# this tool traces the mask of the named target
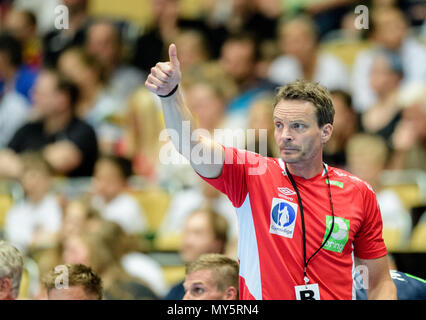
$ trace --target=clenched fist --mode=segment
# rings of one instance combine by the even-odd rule
[[[146,80],[145,85],[151,92],[160,96],[165,96],[169,94],[179,83],[181,79],[180,65],[179,61],[177,57],[177,50],[175,44],[171,44],[169,47],[169,62],[160,62],[155,65],[155,67],[151,68],[151,72]]]

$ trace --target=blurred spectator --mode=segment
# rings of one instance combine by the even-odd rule
[[[401,107],[398,102],[398,91],[403,75],[402,64],[399,56],[392,52],[384,51],[379,53],[373,58],[373,62],[370,73],[370,79],[371,87],[376,94],[377,100],[375,104],[367,109],[361,116],[361,130],[369,133],[378,135],[384,138],[391,148],[391,137],[397,125],[401,118]]]
[[[402,114],[402,118],[397,125],[392,136],[393,153],[391,160],[391,169],[418,169],[426,171],[426,88],[426,84],[421,85],[414,85],[405,87],[400,92],[400,103],[403,107]]]
[[[222,33],[225,37],[231,34],[235,34],[243,32],[249,32],[253,34],[257,42],[275,39],[276,35],[276,28],[282,9],[282,1],[278,0],[232,0],[228,1],[205,1],[204,8],[206,19],[210,28],[221,38]]]
[[[33,70],[23,63],[22,56],[23,49],[21,44],[18,39],[6,33],[2,33],[0,36],[0,93],[16,92],[21,94],[26,97],[29,102],[30,100],[30,95],[38,74],[37,70]]]
[[[79,86],[80,96],[76,106],[76,114],[93,126],[97,135],[100,150],[103,152],[109,152],[111,146],[117,141],[121,131],[113,122],[114,115],[124,103],[119,99],[113,96],[107,91],[105,73],[103,68],[98,58],[90,55],[81,48],[75,47],[63,52],[59,58],[58,63],[58,67],[60,71],[74,81]]]
[[[60,229],[62,218],[62,211],[56,196],[50,192],[51,184],[52,171],[46,160],[39,153],[24,153],[22,156],[22,164],[23,168],[20,180],[22,186],[25,193],[25,199],[13,205],[6,215],[6,224],[5,228],[6,238],[24,252],[33,249],[47,247],[51,246],[55,239]]]
[[[347,90],[349,85],[348,80],[348,73],[343,63],[336,57],[328,53],[320,51],[316,27],[314,23],[309,17],[303,16],[298,16],[282,23],[279,28],[279,45],[282,55],[272,62],[269,69],[269,79],[281,85],[283,85],[298,79],[304,79],[319,82],[329,90],[338,89]]]
[[[32,12],[36,16],[37,24],[37,32],[41,35],[43,35],[52,29],[56,20],[57,20],[57,16],[54,14],[57,7],[62,4],[62,0],[13,0],[13,7],[19,10],[24,10]]]
[[[152,5],[153,25],[147,28],[145,32],[137,39],[134,51],[133,64],[148,74],[151,68],[160,60],[167,58],[167,51],[168,45],[176,39],[180,30],[188,29],[200,31],[205,36],[209,34],[204,21],[195,19],[185,19],[180,16],[180,0],[151,0]]]
[[[20,167],[18,154],[28,150],[41,151],[48,162],[53,168],[55,173],[71,176],[90,176],[93,171],[93,167],[98,155],[98,150],[96,136],[92,128],[86,123],[75,116],[75,107],[78,100],[78,89],[74,83],[69,81],[54,70],[43,70],[38,78],[34,93],[34,108],[40,120],[29,122],[18,130],[8,145],[8,149],[0,151],[0,176],[15,177],[19,176]]]
[[[275,89],[276,85],[265,79],[259,78],[255,71],[259,56],[259,49],[253,37],[247,34],[232,35],[227,39],[222,47],[220,61],[222,68],[235,82],[237,86],[238,93],[230,103],[227,108],[227,115],[231,120],[227,121],[235,128],[245,128],[250,105],[264,94],[272,93]]]
[[[254,104],[250,107],[250,111],[247,128],[255,130],[254,136],[248,136],[246,142],[247,150],[258,153],[262,151],[266,151],[265,156],[275,158],[279,157],[278,149],[274,141],[274,135],[273,112],[273,106],[274,102],[272,97],[265,97],[253,103]],[[266,130],[266,135],[261,135],[260,130]],[[254,150],[250,149],[254,147]]]
[[[100,214],[96,209],[91,206],[89,198],[83,197],[82,198],[72,199],[65,207],[63,220],[61,228],[60,236],[58,240],[61,241],[67,237],[74,235],[78,235],[85,228],[90,228],[91,224],[102,216]]]
[[[140,236],[127,234],[124,231],[117,223],[102,219],[94,219],[90,226],[86,227],[87,232],[95,233],[107,241],[107,245],[113,252],[114,256],[128,274],[138,279],[148,286],[157,296],[162,296],[166,294],[169,288],[165,281],[161,265],[149,256],[143,253],[148,251],[149,245]]]
[[[129,98],[127,108],[125,112],[122,126],[124,129],[122,136],[115,147],[114,152],[120,156],[130,159],[132,163],[132,169],[134,173],[147,179],[152,182],[156,182],[158,173],[157,167],[159,163],[159,153],[161,145],[159,139],[159,135],[164,126],[161,120],[161,113],[157,104],[156,97],[148,90],[144,87],[141,87]]]
[[[28,102],[23,95],[13,91],[5,92],[0,92],[0,149],[5,148],[17,130],[27,121],[29,112],[29,106]]]
[[[19,293],[21,281],[23,270],[23,258],[20,252],[16,248],[6,241],[0,240],[0,300],[13,300],[17,299]]]
[[[356,4],[358,1],[350,0],[318,0],[314,1],[310,0],[287,0],[283,1],[285,13],[289,16],[303,12],[305,12],[310,15],[318,27],[318,34],[321,39],[326,33],[339,28],[341,20],[345,13],[350,9],[352,4]]]
[[[185,264],[195,261],[201,254],[208,253],[224,253],[228,239],[227,235],[228,225],[226,219],[219,214],[209,209],[205,210],[201,209],[202,210],[196,210],[190,214],[186,220],[183,235],[182,247],[180,253],[182,259]],[[181,300],[185,293],[182,281],[174,286],[166,296],[164,300]]]
[[[82,46],[85,41],[86,31],[91,22],[91,19],[88,15],[88,0],[62,0],[63,4],[68,8],[69,16],[69,24],[68,28],[54,28],[46,34],[43,38],[44,66],[55,67],[60,54],[67,49],[76,46]]]
[[[179,32],[179,33],[174,42],[179,49],[178,58],[180,63],[180,67],[183,73],[192,68],[199,66],[203,63],[207,61],[210,54],[206,45],[204,36],[201,32],[194,30],[183,30]]]
[[[137,279],[132,277],[126,273],[115,254],[113,244],[115,240],[116,234],[104,234],[86,232],[77,236],[68,237],[64,243],[63,262],[70,264],[82,264],[90,266],[95,273],[102,279],[105,299],[110,300],[152,299],[156,299],[155,295],[150,288],[143,284]]]
[[[352,79],[354,106],[358,112],[364,111],[376,103],[378,98],[373,89],[369,80],[370,72],[377,49],[384,49],[390,51],[399,56],[402,62],[403,80],[402,85],[418,82],[424,83],[426,78],[426,48],[414,38],[410,36],[407,21],[403,14],[398,8],[390,7],[379,8],[371,13],[370,27],[371,31],[371,39],[373,43],[373,47],[360,52],[357,57],[353,67],[353,75]]]
[[[212,135],[215,129],[223,128],[223,121],[225,120],[226,102],[226,97],[219,83],[200,79],[201,80],[196,80],[187,86],[185,92],[188,105],[197,122],[197,127],[208,130]]]
[[[47,290],[48,300],[102,300],[103,294],[102,282],[101,278],[94,273],[91,268],[81,264],[67,264],[65,265],[59,265],[45,276],[43,282]]]
[[[37,34],[37,20],[35,16],[31,11],[14,9],[8,13],[5,23],[5,30],[14,36],[18,40],[20,41],[22,48],[22,59],[24,64],[32,69],[38,70],[42,67],[43,57],[41,40]]]
[[[93,180],[94,195],[92,200],[92,204],[101,214],[103,218],[117,223],[128,233],[143,233],[147,228],[147,224],[145,214],[135,198],[126,193],[127,181],[132,174],[131,163],[127,159],[115,156],[103,156],[96,162]]]
[[[238,234],[237,218],[236,216],[235,209],[229,199],[223,194],[200,179],[198,183],[194,188],[185,188],[173,194],[171,202],[163,221],[158,231],[159,236],[166,236],[172,234],[176,234],[180,235],[184,233],[185,222],[194,211],[199,210],[210,210],[207,208],[211,208],[216,212],[226,219],[228,227],[227,231],[228,241],[228,245],[232,245],[237,242]],[[232,248],[226,247],[227,251]]]
[[[380,207],[383,223],[384,230],[391,230],[399,233],[398,244],[401,248],[407,245],[411,235],[412,224],[410,215],[404,207],[402,202],[398,195],[391,189],[384,189],[380,182],[381,175],[387,163],[388,155],[389,151],[384,140],[379,136],[375,136],[364,134],[356,134],[348,141],[347,148],[347,158],[348,170],[353,174],[369,183],[376,193],[378,203]]]
[[[350,94],[345,91],[339,90],[331,90],[331,96],[335,112],[333,127],[333,133],[330,139],[325,146],[324,151],[324,162],[330,165],[344,169],[346,166],[346,156],[345,149],[348,141],[358,130],[359,125],[358,124],[359,121],[357,115],[354,110],[352,104],[352,98]]]
[[[127,99],[129,95],[133,93],[145,81],[146,75],[142,73],[134,67],[124,64],[123,59],[123,40],[119,30],[114,23],[104,20],[95,22],[88,28],[85,45],[87,52],[94,57],[101,65],[105,74],[106,86],[106,91],[110,94],[118,99]]]
[[[183,300],[238,300],[239,276],[239,267],[238,262],[223,255],[217,254],[203,254],[196,260],[187,265],[186,270],[186,275],[184,284],[185,290],[185,295]]]

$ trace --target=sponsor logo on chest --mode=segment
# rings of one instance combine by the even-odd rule
[[[298,208],[298,205],[284,199],[278,198],[273,198],[271,207],[270,216],[270,233],[275,234],[289,238],[293,238],[294,229],[296,224],[296,220]]]

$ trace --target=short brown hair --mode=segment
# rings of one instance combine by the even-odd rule
[[[82,286],[86,293],[96,295],[100,301],[103,296],[103,290],[101,278],[94,273],[91,268],[86,266],[82,264],[65,264],[64,266],[68,271],[68,286]],[[58,276],[58,273],[54,267],[43,279],[43,283],[47,290],[49,292],[56,287],[56,280]]]
[[[315,108],[319,128],[328,123],[333,124],[334,116],[335,112],[329,91],[319,84],[319,83],[306,80],[297,80],[277,89],[279,90],[275,98],[274,108],[281,100],[298,100],[311,102]]]
[[[196,260],[190,263],[186,267],[186,276],[194,272],[201,270],[211,270],[214,281],[217,285],[218,290],[225,291],[228,287],[233,286],[238,292],[239,284],[238,285],[239,277],[239,266],[238,262],[221,254],[203,254]]]
[[[228,240],[228,233],[229,225],[226,219],[220,214],[208,206],[204,208],[200,208],[195,210],[191,212],[190,216],[201,213],[206,215],[213,232],[215,239],[223,243],[222,251],[224,251]]]

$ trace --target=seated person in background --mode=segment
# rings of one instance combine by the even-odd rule
[[[0,58],[1,62],[0,69],[0,92],[13,92],[18,93],[25,97],[30,103],[31,97],[31,91],[35,83],[39,69],[34,70],[30,68],[23,63],[22,50],[22,46],[18,39],[6,33],[0,33]]]
[[[134,234],[127,234],[117,223],[107,220],[94,218],[89,220],[84,229],[86,231],[97,235],[105,240],[107,245],[112,251],[115,258],[129,275],[138,279],[151,289],[157,296],[163,296],[168,292],[169,288],[165,281],[163,271],[159,263],[144,252],[148,252],[150,246],[147,240],[143,239],[139,236]]]
[[[400,170],[409,169],[418,169],[426,171],[426,88],[426,84],[418,85],[408,86],[401,90],[401,103],[404,107],[402,113],[402,118],[397,125],[392,137],[393,152],[390,165],[392,169]]]
[[[209,207],[226,219],[228,225],[227,236],[228,234],[229,245],[236,244],[238,239],[238,230],[237,219],[235,213],[235,209],[229,199],[223,194],[204,181],[199,179],[197,186],[192,188],[184,188],[174,193],[173,193],[170,205],[156,235],[160,237],[164,236],[166,237],[172,234],[182,235],[184,231],[185,222],[194,211],[208,209]]]
[[[123,133],[120,139],[115,146],[113,152],[132,161],[132,168],[134,173],[145,178],[151,182],[156,182],[158,173],[159,155],[161,144],[159,137],[161,131],[164,127],[161,117],[161,112],[155,96],[143,86],[134,93],[130,96],[126,110],[123,119]]]
[[[186,275],[184,284],[185,290],[185,295],[183,300],[238,300],[239,276],[239,267],[238,262],[223,255],[219,254],[203,254],[198,259],[187,265],[186,270]]]
[[[68,237],[64,240],[63,245],[62,259],[65,264],[83,264],[91,267],[94,272],[102,279],[104,292],[104,298],[109,300],[157,299],[157,297],[148,286],[138,279],[129,275],[124,269],[119,258],[114,244],[117,238],[117,232],[91,232],[88,230],[82,230],[81,234]],[[115,225],[119,228],[119,225]]]
[[[347,90],[349,86],[348,79],[349,75],[344,64],[339,59],[328,53],[320,52],[316,26],[310,18],[305,16],[298,16],[287,21],[283,22],[279,28],[279,45],[282,55],[275,59],[271,64],[269,68],[269,80],[279,84],[283,85],[298,79],[303,79],[318,82],[330,90],[338,89]]]
[[[21,156],[22,162],[22,175],[20,178],[20,182],[25,193],[25,199],[14,204],[8,212],[6,216],[5,233],[8,240],[23,251],[51,245],[60,229],[62,218],[62,210],[56,196],[50,192],[51,185],[52,169],[40,153],[25,153]]]
[[[346,151],[348,171],[369,183],[376,193],[377,200],[380,207],[384,230],[391,230],[399,233],[397,244],[398,247],[403,248],[408,245],[411,234],[412,223],[410,214],[407,211],[398,195],[393,191],[389,189],[384,189],[380,181],[381,175],[387,163],[389,151],[382,137],[363,134],[356,134],[348,141]],[[388,239],[385,238],[385,243],[390,247],[391,243],[386,243]]]
[[[81,264],[68,264],[64,265],[59,265],[48,273],[43,280],[43,284],[47,290],[48,300],[102,300],[103,294],[102,282],[101,278],[94,273],[91,268]]]
[[[16,248],[6,241],[0,240],[0,300],[13,300],[17,299],[19,292],[23,269],[23,258],[20,252]]]
[[[195,261],[201,254],[210,253],[217,253],[224,254],[228,239],[227,235],[228,225],[226,219],[214,211],[207,209],[206,210],[198,209],[191,213],[186,220],[183,234],[182,245],[180,252],[181,258],[185,264]],[[174,286],[166,296],[164,300],[180,300],[184,297],[185,291],[182,281]]]
[[[85,48],[87,52],[98,60],[104,70],[106,83],[106,90],[116,98],[125,100],[132,93],[144,82],[146,75],[134,67],[124,64],[123,59],[123,40],[121,36],[120,31],[113,22],[106,20],[101,20],[91,24],[87,31],[85,43]]]
[[[7,15],[5,22],[5,29],[19,40],[22,46],[22,56],[24,64],[34,70],[40,69],[42,66],[43,58],[41,38],[38,37],[37,32],[37,19],[34,13],[29,10],[23,10],[13,8]]]
[[[126,193],[127,181],[132,174],[131,163],[127,159],[115,156],[103,156],[96,162],[93,180],[93,190],[94,194],[92,200],[92,206],[99,211],[103,218],[117,223],[128,233],[141,233],[147,230],[147,224],[145,214],[135,198]]]
[[[243,128],[242,122],[246,121],[249,110],[249,106],[260,97],[266,94],[272,94],[276,88],[276,84],[271,82],[267,79],[264,79],[255,72],[260,56],[258,44],[250,34],[237,34],[229,37],[224,43],[221,49],[221,55],[219,61],[220,65],[227,75],[233,79],[236,84],[238,93],[234,97],[229,103],[226,110],[228,117],[231,117],[230,123],[235,128]]]
[[[402,62],[398,55],[389,51],[378,51],[374,58],[372,66],[370,70],[370,79],[371,87],[377,95],[377,102],[366,110],[361,116],[361,131],[381,136],[385,139],[389,147],[391,147],[391,137],[397,125],[401,118],[401,106],[398,102],[398,95],[400,84],[403,78]]]
[[[330,139],[325,145],[324,152],[324,162],[330,165],[344,169],[346,168],[346,157],[345,150],[347,142],[353,134],[354,135],[358,129],[358,118],[352,106],[352,98],[350,94],[341,90],[334,90],[330,92],[335,111],[335,115],[333,125],[333,134]]]
[[[399,8],[395,7],[384,7],[371,10],[370,32],[373,46],[360,52],[356,58],[352,70],[352,90],[354,106],[357,112],[363,112],[376,103],[377,97],[370,83],[369,76],[375,54],[378,49],[384,49],[399,55],[402,62],[402,69],[404,74],[403,85],[419,82],[424,82],[426,78],[426,47],[411,35],[408,22],[402,11]]]
[[[21,168],[20,160],[18,154],[27,151],[40,151],[53,169],[55,173],[71,177],[80,176],[90,176],[93,172],[93,167],[98,155],[98,147],[95,133],[90,125],[75,116],[75,106],[78,99],[79,91],[75,84],[64,77],[56,71],[46,69],[40,73],[34,90],[34,108],[38,116],[38,120],[27,123],[17,131],[9,143],[7,149],[0,151],[0,176],[12,178],[19,177]]]
[[[115,97],[107,90],[106,83],[106,77],[101,62],[95,57],[87,53],[83,48],[77,47],[73,47],[63,52],[58,61],[58,67],[60,71],[74,81],[78,87],[80,93],[79,98],[76,103],[76,114],[93,126],[97,135],[100,150],[106,153],[109,149],[111,144],[115,143],[120,135],[121,131],[113,122],[113,118],[120,108],[124,106],[124,99]]]
[[[273,97],[266,97],[256,101],[250,106],[250,110],[247,128],[254,130],[254,135],[246,137],[246,149],[253,152],[259,153],[265,156],[275,158],[279,157],[279,152],[274,140],[274,124],[271,120],[273,117],[273,108],[270,107],[273,105]],[[260,130],[266,130],[266,135],[262,135]]]

